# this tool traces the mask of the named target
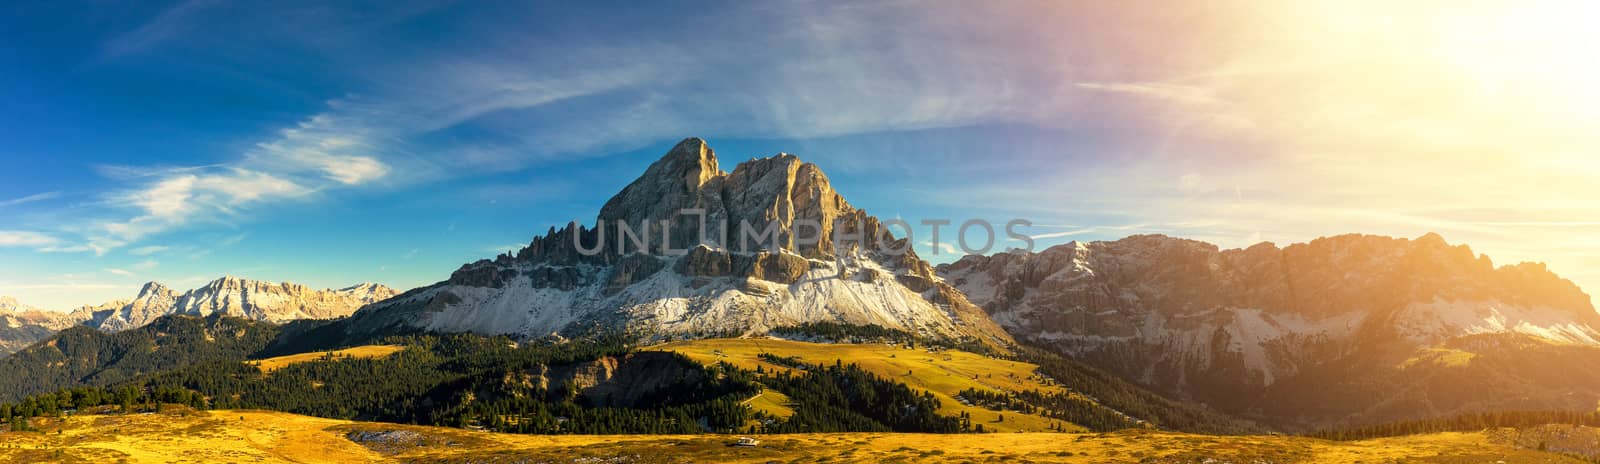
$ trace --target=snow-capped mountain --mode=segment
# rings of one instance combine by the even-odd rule
[[[346,336],[396,330],[507,334],[527,338],[584,333],[591,330],[623,330],[645,337],[758,334],[771,328],[820,321],[878,325],[931,335],[1009,342],[1009,337],[957,291],[937,280],[930,265],[911,252],[898,255],[884,250],[904,248],[905,239],[892,239],[879,221],[841,198],[818,167],[787,153],[748,161],[725,173],[713,151],[701,138],[683,140],[603,206],[593,228],[573,225],[549,231],[518,252],[461,266],[450,279],[362,309],[345,326]],[[760,230],[770,223],[776,226],[772,240],[739,240],[741,222]],[[707,226],[706,241],[698,233],[699,217],[680,215],[686,208],[703,212]],[[619,232],[619,220],[648,241],[642,247]],[[811,220],[821,228],[818,244],[805,239],[819,235],[801,226]],[[584,255],[575,240],[599,254]]]
[[[113,303],[96,308],[81,309],[73,314],[88,314],[84,324],[107,331],[119,331],[140,327],[162,316],[173,314],[204,316],[220,313],[225,315],[260,321],[279,323],[302,319],[332,319],[347,316],[362,306],[392,297],[399,292],[381,285],[366,283],[342,289],[317,290],[295,283],[271,283],[226,276],[201,287],[181,293],[156,282],[146,283],[134,299],[120,304]]]
[[[1441,367],[1440,354],[1456,353],[1454,360],[1517,355],[1520,343],[1488,343],[1483,340],[1529,339],[1545,345],[1589,349],[1600,345],[1600,318],[1586,293],[1535,263],[1498,267],[1466,246],[1451,246],[1436,234],[1412,240],[1360,235],[1337,236],[1282,248],[1265,243],[1245,249],[1225,250],[1203,242],[1159,236],[1136,236],[1113,242],[1067,243],[1035,254],[1015,251],[988,256],[970,256],[939,268],[939,274],[989,312],[992,318],[1020,340],[1036,342],[1169,393],[1209,402],[1233,413],[1272,414],[1264,399],[1304,393],[1312,378],[1322,385],[1369,380],[1348,392],[1394,392],[1373,386],[1394,380],[1394,388],[1434,388],[1399,379],[1401,366]],[[1552,406],[1593,408],[1599,388],[1587,388]],[[1441,414],[1474,405],[1452,403],[1436,391],[1426,407]],[[1297,412],[1309,423],[1339,419],[1349,410],[1332,409],[1319,419],[1309,407]],[[1354,408],[1377,420],[1384,416],[1366,408],[1412,406],[1365,404]],[[1479,340],[1472,351],[1459,348],[1465,339]],[[1415,380],[1427,377],[1414,370],[1405,373]],[[1415,416],[1407,411],[1392,411],[1400,417]]]
[[[60,330],[84,321],[80,316],[44,310],[20,303],[14,297],[0,296],[0,356],[9,355]]]

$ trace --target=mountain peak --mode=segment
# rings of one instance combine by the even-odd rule
[[[722,174],[715,154],[704,139],[696,137],[690,137],[681,141],[647,169],[645,177],[670,177],[684,179],[687,188],[693,189]]]
[[[1422,245],[1426,245],[1442,247],[1449,247],[1448,242],[1439,234],[1435,232],[1429,232],[1415,239],[1415,242]]]
[[[719,168],[714,152],[703,139],[691,137],[680,142],[645,170],[643,174],[610,199],[602,208],[600,214],[601,222],[616,219],[626,220],[630,224],[643,224],[645,220],[662,219],[675,214],[681,209],[692,208],[704,203],[709,184],[726,175]]]
[[[937,336],[970,336],[986,342],[1009,342],[1009,337],[953,288],[938,279],[930,267],[878,220],[846,202],[819,167],[787,153],[751,159],[724,173],[706,141],[691,137],[681,141],[602,206],[593,229],[574,225],[539,236],[515,255],[470,263],[455,271],[448,280],[366,308],[348,321],[347,335],[378,333],[400,324],[438,332],[473,332],[538,337],[611,327],[649,336],[761,333],[776,327],[817,321],[870,324]]]
[[[708,159],[715,164],[716,158],[708,143],[703,139],[699,137],[687,137],[679,142],[662,157],[662,159],[675,158],[684,158],[694,160],[699,160]]]
[[[142,298],[151,295],[161,293],[159,294],[171,293],[171,289],[160,282],[150,281],[143,285],[137,297]]]
[[[340,292],[385,292],[394,293],[393,289],[384,285],[372,282],[362,282],[351,286],[339,289]]]
[[[228,288],[239,288],[249,286],[279,286],[279,284],[272,282],[250,279],[227,274],[221,277],[207,283],[203,288],[223,289]],[[283,286],[295,285],[286,282]]]

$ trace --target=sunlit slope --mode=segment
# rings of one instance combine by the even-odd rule
[[[41,432],[11,432],[0,435],[0,462],[95,462],[166,463],[249,462],[277,463],[368,462],[379,460],[383,457],[329,430],[350,422],[289,414],[246,411],[224,411],[196,412],[168,407],[168,412],[153,414],[72,416],[61,419],[33,419],[32,424]]]
[[[33,421],[40,432],[0,432],[0,462],[208,463],[213,462],[293,463],[404,462],[719,462],[742,463],[789,462],[906,462],[931,463],[995,462],[1127,463],[1152,462],[1288,462],[1448,462],[1581,463],[1578,459],[1516,448],[1506,440],[1489,438],[1505,433],[1450,433],[1355,442],[1335,442],[1284,436],[1210,436],[1144,431],[1097,434],[1023,433],[935,435],[919,434],[806,434],[759,436],[760,446],[750,448],[730,447],[731,436],[545,436],[484,433],[458,429],[330,420],[282,413],[250,411],[171,412],[157,414],[91,415]],[[1594,429],[1573,429],[1569,434],[1595,434]]]
[[[386,357],[403,350],[406,347],[395,345],[368,345],[332,351],[319,351],[281,356],[259,360],[249,361],[246,363],[254,366],[267,373],[298,363],[314,361],[326,358],[379,358]]]
[[[792,416],[794,412],[788,405],[789,399],[787,395],[775,390],[768,389],[745,403],[755,412],[762,412],[776,417],[785,418]]]
[[[943,414],[956,417],[962,412],[969,413],[975,425],[980,424],[986,429],[1005,432],[1026,431],[1040,432],[1050,430],[1051,425],[1060,424],[1070,431],[1085,430],[1075,425],[1037,415],[1026,415],[1016,412],[1002,412],[963,404],[954,397],[964,389],[1012,392],[1030,390],[1061,392],[1066,390],[1036,375],[1037,365],[998,359],[959,350],[941,350],[931,352],[924,348],[911,349],[883,344],[827,344],[775,339],[703,339],[668,343],[647,348],[681,353],[703,363],[726,362],[745,369],[783,370],[788,368],[759,359],[761,353],[797,358],[809,364],[853,363],[879,376],[905,384],[913,389],[931,391],[941,401]]]

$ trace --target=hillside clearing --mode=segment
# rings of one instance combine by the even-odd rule
[[[1418,350],[1416,355],[1400,363],[1397,367],[1403,370],[1425,363],[1430,363],[1444,367],[1465,367],[1471,364],[1472,360],[1477,357],[1476,353],[1460,350],[1444,348],[1425,348]]]
[[[787,418],[793,415],[794,411],[788,407],[789,398],[781,392],[769,389],[764,391],[759,395],[745,402],[754,412],[762,412],[775,417],[783,418]]]
[[[246,361],[247,364],[257,367],[264,373],[270,373],[278,369],[299,363],[314,361],[325,358],[381,358],[389,356],[404,350],[405,346],[393,345],[368,345],[332,351],[320,351],[281,356],[259,360]]]

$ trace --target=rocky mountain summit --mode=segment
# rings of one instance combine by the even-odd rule
[[[529,338],[620,330],[646,337],[760,334],[771,328],[816,321],[873,324],[934,336],[970,337],[990,342],[1010,340],[1006,334],[953,288],[939,281],[930,265],[911,251],[905,239],[894,239],[879,220],[850,204],[834,190],[820,168],[787,153],[740,163],[732,172],[723,171],[713,150],[701,138],[684,139],[605,204],[592,227],[574,224],[546,232],[520,251],[464,265],[447,280],[362,309],[342,329],[349,335],[399,329],[506,334]]]
[[[1524,338],[1544,345],[1590,349],[1600,345],[1600,318],[1586,293],[1536,263],[1499,266],[1464,245],[1452,246],[1434,233],[1412,240],[1364,235],[1337,236],[1281,248],[1266,242],[1246,249],[1222,250],[1212,244],[1157,235],[1137,236],[1111,242],[1069,243],[1034,253],[1016,251],[988,256],[970,256],[939,268],[939,274],[962,291],[1018,339],[1037,343],[1172,394],[1211,403],[1233,413],[1272,415],[1273,405],[1264,399],[1303,395],[1313,386],[1342,385],[1359,394],[1400,395],[1384,384],[1415,393],[1432,413],[1448,413],[1493,401],[1474,397],[1455,402],[1426,382],[1400,382],[1397,375],[1423,381],[1425,369],[1470,368],[1472,363],[1451,366],[1442,360],[1478,359],[1481,368],[1492,355],[1517,357]],[[1374,404],[1355,398],[1360,405],[1345,409],[1299,408],[1294,419],[1312,423],[1342,420],[1348,412],[1361,411],[1369,419],[1416,416],[1408,399]],[[1528,406],[1568,407],[1583,401],[1592,410],[1597,388],[1566,391],[1572,404],[1509,387],[1507,391],[1483,390],[1511,397],[1533,398]]]
[[[332,319],[347,316],[362,306],[392,297],[399,292],[381,285],[366,283],[342,289],[317,290],[296,283],[273,283],[226,276],[198,288],[181,293],[157,282],[146,283],[136,297],[126,303],[74,311],[75,314],[89,313],[82,323],[95,328],[112,332],[141,327],[162,316],[173,314],[204,316],[219,314],[253,320],[280,323],[303,319]]]

